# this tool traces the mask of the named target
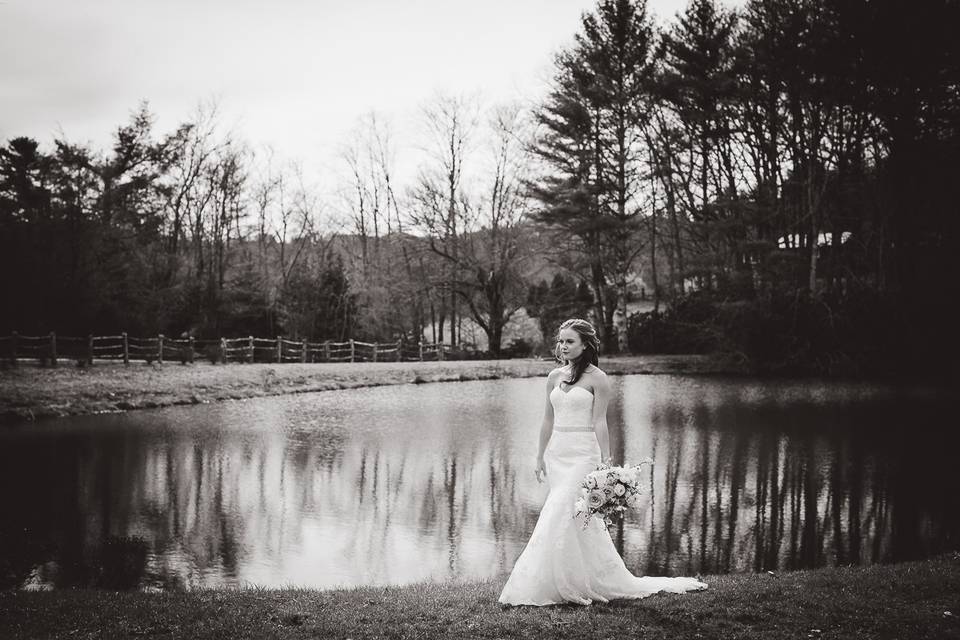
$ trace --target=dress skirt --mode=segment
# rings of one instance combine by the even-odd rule
[[[568,432],[554,430],[544,455],[549,491],[531,537],[515,565],[499,598],[500,603],[510,605],[548,605],[566,603],[588,604],[616,599],[637,599],[662,591],[679,593],[707,588],[706,584],[689,577],[636,577],[628,571],[600,518],[591,518],[585,528],[582,520],[574,518],[576,500],[583,477],[594,469],[601,460],[600,449],[593,430]]]

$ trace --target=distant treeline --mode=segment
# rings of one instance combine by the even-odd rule
[[[29,138],[11,138],[0,151],[0,333],[131,333],[208,336],[283,335],[302,340],[439,341],[464,348],[464,323],[481,328],[494,355],[510,340],[510,321],[522,307],[540,322],[545,342],[562,317],[585,314],[598,323],[606,351],[731,351],[772,370],[861,373],[926,370],[955,356],[953,338],[960,162],[960,2],[932,0],[912,5],[864,0],[754,0],[734,11],[713,0],[695,0],[665,25],[651,23],[643,1],[602,0],[585,16],[571,44],[556,55],[553,88],[536,108],[482,107],[471,99],[438,97],[422,110],[425,154],[412,180],[399,182],[390,128],[370,114],[352,132],[336,197],[321,199],[302,172],[221,131],[214,107],[203,108],[172,133],[157,134],[145,104],[118,130],[108,151],[57,139],[50,150]],[[631,313],[629,304],[643,292],[653,299],[653,312]]]

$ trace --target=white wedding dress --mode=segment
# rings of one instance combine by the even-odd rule
[[[508,605],[548,605],[564,603],[588,604],[616,599],[638,599],[662,591],[678,593],[708,588],[706,584],[690,577],[636,577],[628,571],[600,518],[591,518],[585,529],[581,520],[573,518],[581,479],[601,461],[600,448],[591,426],[593,394],[585,388],[574,386],[563,392],[557,385],[549,395],[554,411],[554,429],[544,456],[549,492],[529,541],[516,563],[499,598],[500,603]]]

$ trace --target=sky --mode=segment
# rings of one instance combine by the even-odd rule
[[[321,171],[335,161],[361,117],[373,111],[390,126],[401,146],[410,143],[420,110],[435,95],[479,95],[485,103],[533,101],[544,94],[555,53],[572,42],[583,12],[593,9],[595,0],[260,0],[0,0],[0,140],[28,135],[49,146],[56,136],[106,149],[114,130],[126,121],[141,101],[148,100],[159,133],[169,133],[193,114],[201,103],[216,101],[222,122],[254,147],[270,146],[278,157],[302,162],[305,169]],[[648,0],[648,11],[662,22],[685,7],[686,0]]]

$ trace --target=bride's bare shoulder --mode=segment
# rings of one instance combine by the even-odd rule
[[[609,384],[606,372],[592,364],[584,373],[584,377],[589,381],[589,385],[595,389],[605,389],[609,388]]]
[[[591,376],[596,376],[599,378],[606,378],[607,374],[601,369],[595,365],[591,364],[585,371],[585,373]]]

